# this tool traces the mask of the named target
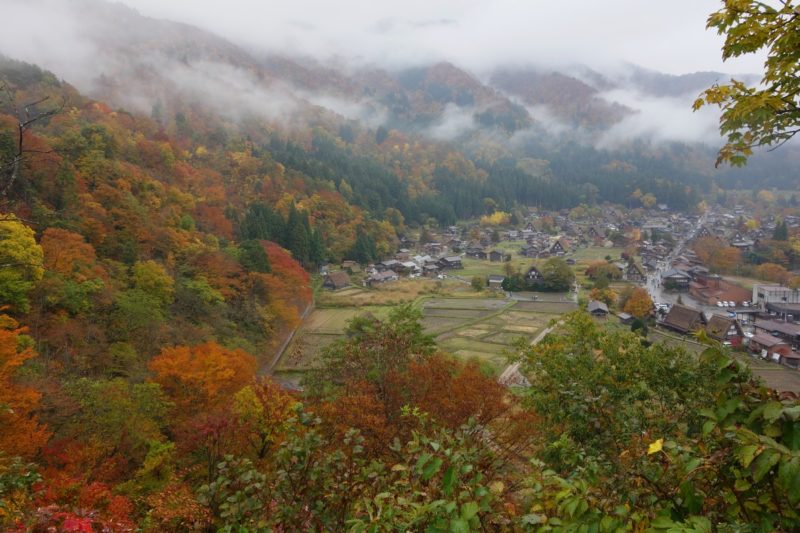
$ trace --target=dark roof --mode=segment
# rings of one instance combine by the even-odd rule
[[[691,278],[690,274],[682,270],[676,269],[674,268],[669,270],[662,275],[662,279],[667,278],[679,277],[689,279]]]
[[[590,313],[594,313],[599,311],[604,313],[608,313],[608,308],[606,304],[600,301],[592,300],[587,304],[587,309]]]
[[[702,327],[706,322],[705,317],[701,311],[679,304],[674,304],[662,322],[663,325],[683,333],[687,333],[692,332]]]
[[[750,342],[755,342],[761,346],[769,348],[770,347],[781,344],[788,344],[784,340],[773,336],[767,333],[762,332],[754,335],[750,340]]]
[[[634,262],[630,262],[628,266],[628,273],[632,270],[634,270],[640,274],[640,275],[645,276],[645,273],[641,266],[640,266]]]
[[[459,256],[446,256],[448,257],[444,257],[441,259],[447,262],[461,262],[461,257]]]
[[[736,328],[738,335],[742,335],[741,327],[735,318],[727,317],[720,315],[713,315],[708,321],[706,328],[706,331],[710,338],[720,341],[724,341],[726,339],[728,332],[732,326]]]
[[[791,336],[800,336],[800,325],[785,322],[769,320],[760,320],[755,323],[755,328],[769,332],[776,332]]]

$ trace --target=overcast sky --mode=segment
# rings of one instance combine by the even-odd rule
[[[704,28],[707,16],[721,5],[720,0],[472,0],[199,0],[120,0],[146,15],[187,22],[214,31],[236,42],[279,51],[305,54],[324,59],[334,55],[403,66],[433,59],[446,59],[477,70],[501,63],[581,63],[600,67],[629,62],[660,71],[676,74],[707,70],[716,70],[729,73],[758,72],[762,61],[754,57],[723,63],[720,58],[722,38]]]

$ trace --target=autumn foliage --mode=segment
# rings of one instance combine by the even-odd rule
[[[152,373],[154,381],[160,385],[168,396],[175,404],[177,417],[184,417],[217,407],[255,378],[256,362],[254,357],[239,349],[229,350],[212,341],[195,346],[178,346],[164,349],[152,359],[148,366]]]
[[[39,422],[35,413],[39,406],[41,394],[35,389],[20,383],[19,369],[25,361],[35,356],[34,352],[21,337],[23,330],[18,328],[16,322],[6,315],[0,315],[0,390],[0,450],[12,456],[35,457],[47,441],[50,435],[46,428]]]

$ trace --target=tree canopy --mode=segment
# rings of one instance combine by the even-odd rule
[[[706,25],[725,37],[722,53],[723,60],[763,51],[767,54],[760,83],[752,86],[734,79],[728,83],[715,85],[703,92],[694,104],[695,111],[704,105],[717,105],[721,108],[720,132],[727,137],[727,142],[719,151],[717,164],[728,163],[737,166],[743,166],[755,148],[765,146],[780,146],[800,132],[800,78],[797,74],[800,57],[800,14],[797,3],[791,0],[779,0],[775,2],[764,2],[753,0],[725,0],[723,8],[711,14]]]

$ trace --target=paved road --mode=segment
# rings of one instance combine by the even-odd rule
[[[675,245],[672,250],[665,259],[659,262],[656,269],[648,274],[645,286],[649,293],[653,302],[676,304],[679,294],[683,300],[707,311],[719,312],[719,308],[702,305],[696,302],[684,293],[671,292],[663,290],[661,286],[661,276],[667,271],[671,269],[672,262],[680,255],[681,255],[689,242],[694,239],[701,227],[706,224],[710,211],[706,211],[702,216],[694,230],[682,237]]]

